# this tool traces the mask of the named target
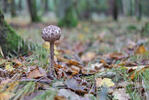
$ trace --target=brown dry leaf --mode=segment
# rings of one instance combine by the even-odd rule
[[[81,94],[79,93],[83,94],[88,93],[90,91],[92,93],[96,92],[95,91],[93,87],[91,90],[91,85],[87,82],[86,81],[79,78],[77,79],[72,78],[67,80],[66,79],[65,84],[67,87],[68,88],[74,91],[76,91],[74,92]]]
[[[76,80],[72,78],[73,79],[66,80],[65,85],[66,83],[67,88],[68,88],[77,92],[79,91],[81,93],[87,93],[87,91],[85,89],[86,87],[80,85],[77,80]]]
[[[113,59],[119,60],[125,57],[124,56],[122,53],[113,52],[115,53],[111,53],[110,52],[109,57]]]
[[[82,74],[89,75],[90,74],[94,74],[98,72],[95,70],[84,68],[81,70]]]
[[[95,52],[88,52],[80,58],[82,59],[80,60],[87,62],[93,60],[95,58],[96,54]]]
[[[10,84],[11,79],[7,79],[7,80],[2,81],[0,85],[0,92],[1,90],[0,95],[0,100],[9,100],[13,95],[14,97],[14,93],[13,92],[15,88],[18,84],[18,81],[12,82]],[[8,88],[4,89],[4,88],[7,84],[8,86]]]
[[[72,65],[76,66],[80,65],[80,63],[74,60],[68,60],[66,63],[66,64],[71,66]]]
[[[58,56],[56,57],[58,61],[63,62],[67,62],[67,59],[60,57],[62,56]]]
[[[83,53],[86,48],[86,46],[81,42],[77,42],[79,43],[76,43],[73,49],[73,50],[79,54]]]
[[[82,74],[88,75],[89,74],[94,74],[100,71],[101,68],[103,68],[103,63],[94,63],[96,64],[91,64],[91,66],[85,67],[81,69]]]
[[[147,68],[149,68],[148,66],[140,65],[141,66],[137,66],[125,67],[122,68],[126,68],[128,71],[128,73],[134,72],[130,75],[130,77],[132,80],[134,79],[136,74],[138,75],[141,71],[142,72]]]
[[[144,46],[145,45],[141,45],[136,49],[135,54],[143,54],[147,51],[146,50]]]
[[[46,74],[44,70],[40,68],[36,67],[36,68],[32,70],[28,73],[27,78],[36,78],[34,79],[39,78],[45,76]]]
[[[137,66],[137,67],[136,71],[133,72],[130,77],[132,80],[134,79],[136,75],[138,75],[143,72],[145,72],[143,71],[147,68],[149,68],[148,66]],[[136,68],[136,67],[135,66],[135,68]]]
[[[0,92],[0,100],[10,100],[10,98],[15,94],[8,92]]]
[[[18,66],[22,66],[22,64],[18,59],[14,59],[13,62],[15,63],[14,67],[17,68]]]
[[[76,66],[71,65],[73,66],[71,66],[72,75],[76,75],[79,74],[80,70],[80,68]]]
[[[7,78],[9,79],[2,80],[0,84],[0,85],[4,85],[9,83],[11,80],[12,79]]]
[[[59,65],[59,64],[55,64],[55,68],[58,76],[58,78],[62,78],[62,77],[68,77],[68,75],[71,75],[71,77],[80,73],[80,70],[81,70],[80,67],[72,65],[71,66],[66,66],[66,65]],[[69,74],[67,75],[67,74]]]
[[[107,65],[107,63],[103,58],[102,60],[101,58],[100,63],[104,63],[102,64]]]
[[[54,98],[54,100],[68,100],[63,96],[57,96],[57,94]]]
[[[62,96],[66,98],[66,100],[80,100],[80,96],[73,92],[68,89],[60,89],[57,94],[58,96]],[[61,99],[60,98],[60,100],[61,100]]]

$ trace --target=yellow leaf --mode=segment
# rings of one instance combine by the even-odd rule
[[[37,66],[36,68],[32,70],[28,73],[27,78],[39,78],[45,76],[45,71],[44,73],[43,69],[40,68],[40,70]]]
[[[42,44],[43,48],[46,48],[44,49],[48,50],[50,49],[50,45],[49,42],[45,42]]]
[[[57,57],[59,54],[59,53],[56,46],[54,44],[54,52]]]
[[[0,92],[0,100],[10,100],[10,98],[15,94],[8,92]]]
[[[140,45],[136,50],[136,52],[134,53],[139,54],[144,54],[146,51],[145,47],[143,46],[145,45]]]
[[[99,87],[104,86],[111,87],[115,85],[112,81],[112,80],[108,78],[100,79],[102,78],[97,78],[96,81],[96,86]]]
[[[43,48],[44,48],[48,51],[50,51],[50,43],[49,42],[45,42],[42,44]],[[57,49],[56,45],[54,45],[54,51],[55,55],[59,55],[59,53]]]
[[[10,100],[11,97],[15,95],[14,94],[13,92],[15,88],[18,84],[20,82],[17,81],[13,82],[9,82],[12,80],[10,79],[6,79],[8,80],[3,80],[0,85],[0,100]],[[4,87],[6,87],[6,84],[8,88],[5,89]]]
[[[13,71],[14,70],[13,66],[12,66],[9,64],[8,63],[5,67],[6,70],[9,71]]]

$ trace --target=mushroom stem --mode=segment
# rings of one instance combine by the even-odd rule
[[[54,68],[54,41],[51,41],[50,44],[50,64],[49,71],[50,71],[52,75],[56,76]]]

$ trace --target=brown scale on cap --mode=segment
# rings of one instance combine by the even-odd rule
[[[60,39],[61,33],[61,29],[59,27],[52,25],[48,25],[50,26],[45,27],[42,32],[42,38],[46,41],[50,41],[48,42],[52,41],[55,41]]]
[[[42,30],[42,38],[46,41],[50,42],[50,67],[47,69],[49,69],[48,72],[48,76],[53,78],[57,76],[56,75],[54,67],[54,43],[55,41],[60,39],[61,33],[61,29],[59,27],[52,25],[50,25],[46,27]]]

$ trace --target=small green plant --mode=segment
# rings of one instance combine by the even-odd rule
[[[20,86],[22,83],[22,87],[24,88],[20,88],[15,94],[15,95],[12,100],[17,100],[21,98],[23,98],[23,96],[27,95],[33,92],[34,92],[36,84],[37,83],[33,82],[23,83],[25,82],[21,83],[20,82]]]

